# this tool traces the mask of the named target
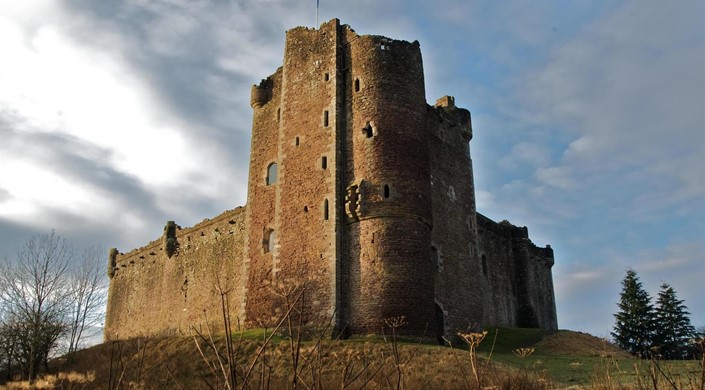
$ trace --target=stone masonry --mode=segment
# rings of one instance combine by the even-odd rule
[[[456,107],[452,96],[441,97],[432,107],[426,103],[420,44],[361,34],[334,19],[315,29],[300,27],[287,31],[283,66],[252,89],[253,124],[247,204],[185,230],[169,221],[160,239],[126,254],[110,251],[108,269],[111,278],[104,337],[111,339],[153,334],[181,334],[209,322],[217,325],[224,308],[248,327],[269,326],[285,310],[281,293],[305,285],[304,322],[315,327],[332,322],[332,332],[348,335],[383,332],[383,319],[403,315],[408,323],[400,331],[407,334],[432,337],[449,336],[473,326],[486,325],[558,329],[551,269],[554,262],[552,248],[538,248],[529,240],[527,229],[506,222],[496,223],[476,212],[472,165],[469,146],[473,133],[469,110]]]

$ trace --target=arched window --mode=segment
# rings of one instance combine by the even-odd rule
[[[272,185],[277,183],[277,165],[276,163],[272,163],[268,166],[267,171],[266,184],[268,185]]]
[[[267,229],[264,236],[263,243],[263,247],[264,253],[271,253],[275,250],[274,249],[276,238],[276,233],[274,229]]]
[[[384,189],[384,198],[388,199],[390,196],[390,188],[388,184],[385,184]]]

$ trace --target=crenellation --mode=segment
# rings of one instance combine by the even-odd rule
[[[305,308],[301,313],[305,326],[321,326],[333,320],[332,334],[345,330],[345,335],[383,332],[383,319],[404,315],[408,324],[398,332],[439,338],[482,325],[557,328],[552,277],[553,249],[536,247],[528,237],[528,228],[491,220],[476,212],[474,183],[469,144],[473,136],[470,111],[456,106],[455,97],[443,95],[432,107],[426,102],[422,60],[419,41],[409,42],[371,35],[360,35],[334,18],[316,28],[299,27],[287,30],[283,65],[251,89],[252,135],[247,204],[185,229],[168,220],[161,238],[126,254],[110,249],[107,271],[111,278],[105,331],[106,338],[122,338],[145,334],[182,334],[205,323],[205,316],[218,317],[221,294],[227,294],[231,312],[247,327],[269,326],[285,311],[282,292],[306,288]]]

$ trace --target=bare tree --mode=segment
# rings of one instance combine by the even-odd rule
[[[83,251],[78,262],[70,274],[68,285],[71,296],[71,306],[69,311],[68,352],[68,358],[71,359],[76,350],[80,348],[83,341],[101,332],[99,328],[104,318],[104,311],[106,300],[106,294],[108,283],[104,273],[103,258],[106,252],[104,248],[96,245]]]
[[[11,336],[15,339],[10,341],[14,349],[11,357],[21,368],[23,373],[30,381],[34,380],[41,364],[47,365],[50,352],[56,347],[59,339],[67,329],[65,321],[67,311],[70,306],[70,290],[66,283],[76,252],[69,243],[53,233],[31,237],[25,244],[17,249],[15,262],[6,258],[0,265],[0,301],[3,307],[5,327],[12,329]]]
[[[8,318],[8,315],[5,310],[5,306],[0,300],[0,371],[5,371],[7,381],[11,378],[12,369],[15,352],[16,341],[14,335],[14,329],[12,329],[11,323]],[[0,378],[0,383],[2,383],[2,378]],[[0,292],[1,296],[4,292]]]

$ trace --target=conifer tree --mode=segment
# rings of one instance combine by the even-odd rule
[[[615,314],[616,323],[611,334],[615,341],[621,348],[634,355],[641,357],[648,357],[654,334],[654,311],[649,294],[644,289],[635,271],[630,268],[622,282],[622,291],[620,295],[619,312]]]
[[[658,325],[654,337],[654,345],[658,347],[658,352],[662,358],[669,359],[682,359],[691,357],[690,340],[695,337],[696,332],[690,321],[689,314],[683,300],[679,300],[674,289],[668,283],[663,283],[660,288],[656,302],[655,313],[655,318]]]

